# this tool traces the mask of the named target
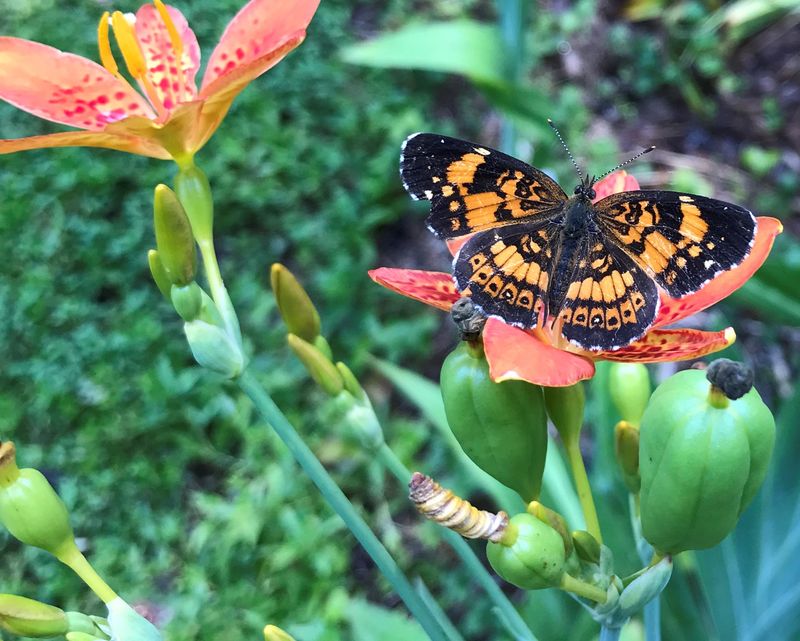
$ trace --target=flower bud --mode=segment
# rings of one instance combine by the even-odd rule
[[[190,222],[176,194],[165,185],[161,184],[155,188],[154,201],[154,225],[158,254],[167,276],[172,284],[180,286],[186,286],[194,280],[196,271],[196,250]]]
[[[537,501],[531,501],[527,506],[526,511],[540,520],[544,522],[557,531],[562,538],[564,544],[566,557],[571,554],[573,547],[573,542],[565,519],[558,513]]]
[[[122,598],[118,597],[106,604],[108,609],[108,621],[114,641],[162,641],[162,637],[156,627],[132,608]]]
[[[276,262],[271,268],[270,279],[272,288],[279,311],[287,327],[289,333],[295,334],[311,344],[320,334],[321,325],[319,314],[307,293],[294,276],[286,267]]]
[[[57,557],[69,547],[74,545],[74,537],[66,507],[48,481],[38,470],[31,468],[20,469],[16,466],[14,445],[10,442],[0,444],[0,521],[13,536],[25,544],[41,548]]]
[[[492,567],[499,576],[510,583],[524,589],[538,589],[560,586],[564,575],[565,559],[564,544],[560,533],[530,514],[524,513],[512,516],[502,539],[497,543],[487,543],[487,557]]]
[[[0,628],[16,635],[37,638],[47,638],[64,635],[68,629],[68,622],[66,614],[59,608],[20,596],[5,594],[0,594]]]
[[[585,403],[585,394],[581,382],[565,387],[544,387],[544,394],[547,413],[565,443],[578,441],[582,427]]]
[[[99,636],[81,631],[70,631],[65,635],[67,641],[104,641],[107,637],[103,636]]]
[[[169,300],[170,296],[172,283],[170,281],[157,250],[152,249],[148,251],[148,262],[152,277],[162,295]]]
[[[634,494],[639,492],[641,481],[639,475],[639,445],[640,439],[639,430],[627,421],[623,420],[618,423],[615,428],[615,449],[616,457],[622,472],[623,479],[629,491]]]
[[[171,301],[176,311],[183,320],[187,322],[197,319],[200,314],[202,308],[203,302],[202,290],[196,282],[192,282],[185,286],[173,285],[171,289]]]
[[[238,346],[232,341],[227,333],[219,327],[198,319],[184,324],[184,331],[194,358],[200,365],[229,378],[234,378],[240,374],[244,367],[244,358]]]
[[[441,391],[448,423],[459,444],[470,459],[498,481],[518,492],[525,501],[535,500],[539,496],[547,448],[547,423],[542,388],[520,381],[493,382],[490,377],[488,364],[482,350],[462,341],[445,360],[441,372]]]
[[[293,637],[281,629],[273,625],[267,625],[263,631],[265,641],[295,641]]]
[[[655,565],[650,567],[630,583],[621,593],[617,604],[619,609],[618,615],[620,619],[625,620],[642,610],[649,602],[658,597],[668,584],[672,574],[673,564],[670,557],[665,557]]]
[[[175,179],[175,191],[190,222],[194,237],[198,243],[213,243],[213,199],[210,186],[206,176],[197,166],[193,166],[181,169]]]
[[[342,377],[344,389],[355,398],[359,400],[366,398],[366,395],[358,380],[346,364],[340,361],[336,363],[336,367]]]
[[[590,563],[599,564],[601,560],[601,545],[588,531],[580,530],[572,532],[572,537],[574,548],[579,558]]]
[[[293,334],[289,334],[287,338],[289,346],[305,367],[313,379],[327,393],[332,396],[339,394],[344,388],[344,381],[336,366],[314,346],[301,338]]]
[[[622,419],[637,428],[648,402],[651,391],[650,380],[647,367],[640,363],[627,363],[615,362],[610,365],[609,372],[609,392],[613,403]]]
[[[771,413],[754,388],[743,394],[742,385],[734,381],[732,395],[744,394],[735,399],[725,396],[726,382],[713,377],[717,368],[709,367],[714,383],[707,381],[705,372],[696,369],[679,372],[660,385],[651,398],[642,420],[640,439],[641,517],[643,536],[658,552],[674,554],[683,550],[707,548],[717,544],[734,528],[741,513],[753,498],[765,477],[775,438],[775,423]],[[748,379],[737,371],[741,366],[736,366],[733,378]]]
[[[383,432],[379,421],[369,400],[365,395],[360,399],[356,399],[348,393],[343,392],[337,397],[345,403],[345,419],[347,423],[354,431],[361,444],[365,449],[373,451],[381,447],[385,442]]]

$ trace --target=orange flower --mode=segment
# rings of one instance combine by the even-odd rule
[[[156,0],[154,5],[143,5],[132,20],[119,12],[104,14],[97,29],[102,66],[85,58],[31,41],[10,37],[0,37],[0,98],[41,118],[85,130],[0,141],[0,154],[47,147],[84,146],[109,148],[161,159],[173,159],[185,166],[217,129],[236,95],[251,81],[279,62],[285,55],[301,43],[320,0],[252,0],[231,20],[212,54],[199,92],[194,81],[200,65],[200,51],[194,34],[181,12]],[[109,21],[130,75],[143,93],[136,91],[119,72],[109,43]]]
[[[738,266],[719,275],[698,291],[680,299],[672,299],[662,292],[659,312],[651,328],[643,338],[619,350],[600,352],[581,350],[546,328],[525,330],[505,324],[502,320],[491,316],[487,321],[483,333],[484,348],[493,380],[499,381],[515,379],[550,387],[566,386],[593,377],[595,360],[652,362],[688,360],[721,350],[733,343],[735,334],[732,328],[714,332],[691,329],[664,328],[710,306],[732,293],[748,280],[762,264],[768,255],[775,238],[783,229],[779,220],[768,217],[758,217],[755,241],[748,257]],[[417,270],[380,268],[368,272],[374,281],[396,292],[446,311],[461,297],[449,274]],[[637,180],[623,171],[618,171],[595,185],[597,200],[616,192],[639,189]],[[452,252],[456,253],[465,240],[448,243]]]

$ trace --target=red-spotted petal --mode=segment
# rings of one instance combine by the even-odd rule
[[[167,110],[172,110],[180,103],[192,100],[197,96],[195,77],[200,65],[200,51],[196,37],[181,12],[171,6],[167,6],[168,13],[183,44],[180,64],[166,25],[155,6],[148,4],[141,6],[136,15],[135,33],[146,62],[148,78],[154,87],[160,101]]]
[[[524,380],[534,384],[551,387],[569,386],[579,381],[591,378],[595,370],[592,360],[572,353],[560,350],[541,340],[532,333],[506,324],[497,318],[489,317],[483,331],[484,350],[490,367],[491,378],[498,382],[506,380]]]
[[[220,89],[220,81],[239,68],[266,57],[290,40],[302,38],[319,4],[319,0],[250,0],[229,23],[211,57],[202,83],[201,96],[206,97]],[[262,73],[276,62],[271,62],[257,73]]]
[[[687,317],[718,302],[743,285],[758,269],[766,259],[772,247],[775,237],[782,232],[783,226],[779,220],[769,217],[758,217],[755,241],[749,255],[740,265],[717,276],[697,292],[680,299],[671,299],[663,293],[659,312],[653,327],[668,325]]]
[[[164,148],[148,138],[118,133],[101,132],[72,131],[66,132],[8,140],[0,140],[0,155],[29,150],[45,148],[66,147],[91,147],[111,149],[159,159],[170,159],[170,155]]]
[[[593,187],[595,194],[594,203],[610,195],[626,191],[638,190],[640,187],[636,178],[629,174],[624,170],[620,170],[613,173],[599,181]]]
[[[647,362],[677,361],[695,359],[721,350],[732,344],[735,340],[735,332],[731,327],[718,332],[712,332],[690,329],[655,329],[647,333],[644,338],[628,346],[612,352],[601,352],[597,356],[604,360],[626,362],[630,361]]]
[[[21,109],[47,120],[84,129],[100,131],[108,124],[135,115],[154,118],[155,114],[141,95],[101,66],[88,59],[38,43],[13,37],[0,37],[0,98]]]
[[[368,272],[373,281],[395,292],[443,310],[447,312],[460,297],[450,276],[444,273],[418,270],[379,268]]]

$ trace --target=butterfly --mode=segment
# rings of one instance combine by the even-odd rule
[[[413,198],[431,201],[427,225],[437,237],[448,240],[470,235],[453,260],[455,286],[487,316],[496,316],[509,324],[527,329],[549,326],[574,345],[585,350],[618,350],[642,337],[655,320],[659,306],[659,288],[675,299],[695,292],[715,276],[740,264],[754,244],[756,221],[750,210],[727,202],[682,192],[637,190],[613,194],[593,204],[595,178],[583,177],[571,197],[544,172],[501,152],[470,142],[428,132],[410,135],[403,144],[400,171],[405,188]]]

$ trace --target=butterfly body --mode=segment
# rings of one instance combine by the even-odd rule
[[[412,197],[431,201],[428,227],[440,238],[451,239],[468,236],[455,258],[453,274],[457,288],[487,314],[526,329],[551,326],[572,344],[587,350],[616,350],[640,338],[653,323],[659,307],[659,287],[676,299],[696,291],[717,274],[738,265],[748,255],[755,235],[755,218],[743,207],[700,196],[666,191],[636,191],[617,193],[594,203],[594,179],[585,178],[570,198],[548,175],[512,157],[473,143],[434,134],[416,134],[405,141],[401,158],[401,176]]]

